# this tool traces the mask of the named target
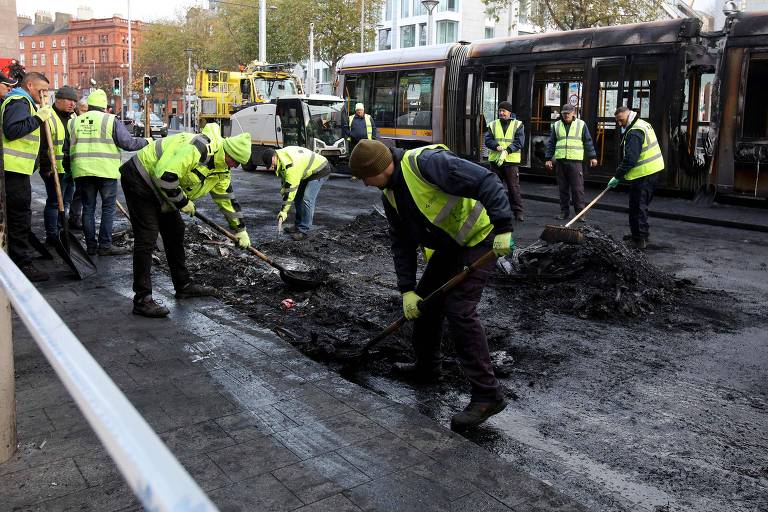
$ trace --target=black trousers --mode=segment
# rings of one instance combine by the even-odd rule
[[[555,164],[557,180],[559,189],[560,205],[561,211],[567,216],[570,212],[570,205],[573,205],[575,213],[579,212],[585,207],[584,194],[583,165],[583,161],[563,160],[556,160]]]
[[[8,253],[13,262],[20,267],[31,262],[32,258],[32,249],[29,240],[32,235],[31,226],[31,187],[30,176],[16,172],[4,171],[8,243]]]
[[[440,349],[444,319],[446,319],[459,361],[472,389],[472,400],[480,402],[495,401],[503,397],[503,391],[493,371],[485,332],[476,310],[486,284],[494,265],[494,260],[472,273],[449,293],[441,303],[435,303],[415,321],[412,342],[419,366],[426,368],[440,367],[441,357]],[[425,297],[488,251],[491,247],[489,239],[474,247],[454,252],[436,251],[430,260],[416,288],[416,294]]]
[[[520,190],[519,173],[519,165],[510,163],[505,163],[501,166],[497,166],[492,163],[492,168],[499,177],[506,188],[511,208],[516,216],[523,214],[523,204]]]
[[[632,237],[638,239],[649,239],[649,233],[648,210],[654,195],[654,191],[660,172],[629,181],[630,188],[629,197],[629,221]]]
[[[122,175],[121,182],[131,220],[134,236],[133,261],[133,288],[136,302],[152,294],[151,274],[152,254],[159,233],[162,238],[174,288],[178,291],[191,281],[185,262],[184,239],[185,225],[178,211],[161,212],[161,205],[154,191],[142,179],[132,160],[128,160],[120,169]]]

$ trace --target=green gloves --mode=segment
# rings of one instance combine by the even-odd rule
[[[409,291],[402,295],[403,303],[403,307],[404,315],[407,320],[414,320],[420,316],[421,312],[418,308],[418,304],[423,299],[413,291]]]
[[[607,186],[610,188],[615,188],[620,182],[620,180],[618,178],[614,177],[608,182]]]
[[[287,218],[288,215],[287,211],[282,210],[278,213],[278,217],[277,215],[278,222],[284,222]]]
[[[194,217],[195,213],[195,206],[193,202],[192,201],[188,201],[188,202],[185,206],[180,209],[180,211],[190,216],[190,217]]]
[[[502,233],[495,236],[493,242],[493,250],[494,254],[498,257],[502,257],[507,255],[514,249],[515,245],[511,232],[505,232],[507,233]]]
[[[40,107],[34,115],[39,118],[43,122],[45,122],[52,117],[53,113],[52,107],[45,105],[47,106]]]
[[[235,234],[237,238],[237,244],[240,248],[245,249],[251,246],[251,242],[248,234],[246,229]]]

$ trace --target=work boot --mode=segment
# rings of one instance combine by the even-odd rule
[[[564,220],[568,218],[569,213],[567,212],[562,212],[555,217],[558,220]]]
[[[134,314],[150,318],[161,318],[165,317],[170,313],[169,309],[153,299],[151,295],[148,295],[138,301],[134,299],[133,306],[133,314]]]
[[[484,422],[493,415],[497,414],[505,409],[507,405],[506,399],[502,398],[500,400],[492,402],[481,402],[471,401],[463,411],[455,415],[451,419],[451,429],[460,432],[476,426]]]
[[[283,230],[286,234],[290,234],[297,233],[298,231],[297,227],[294,225],[290,226],[285,226],[283,229]]]
[[[214,287],[193,283],[189,283],[180,290],[176,291],[175,296],[178,299],[184,299],[196,297],[201,297],[216,296],[217,291]]]
[[[125,255],[131,253],[131,249],[127,248],[112,246],[108,248],[98,248],[98,256],[114,256]]]
[[[291,238],[295,241],[301,241],[306,239],[308,235],[306,233],[300,232],[296,232],[291,234]]]
[[[393,372],[403,378],[414,382],[427,384],[440,382],[442,379],[442,370],[441,366],[430,368],[423,367],[417,363],[401,362],[395,362],[392,367]]]
[[[27,278],[31,282],[38,282],[47,281],[49,278],[49,274],[37,268],[30,262],[23,265],[19,267],[22,272]]]

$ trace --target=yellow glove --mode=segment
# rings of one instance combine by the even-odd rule
[[[511,232],[505,232],[507,233],[502,233],[495,236],[493,242],[493,251],[496,256],[501,257],[508,255],[514,249],[515,245]]]
[[[422,301],[422,298],[413,291],[410,291],[402,294],[404,316],[405,316],[407,320],[414,320],[420,316],[421,312],[418,308],[418,303]]]
[[[150,144],[154,143],[154,139],[151,137],[145,137],[145,141],[146,139],[149,144]]]
[[[190,217],[194,217],[196,209],[194,204],[192,201],[188,201],[188,202],[185,206],[180,209],[181,212],[186,214],[190,216]]]
[[[278,222],[284,222],[287,218],[288,214],[287,211],[285,211],[281,210],[278,214],[277,218]]]
[[[500,166],[504,164],[508,155],[508,154],[507,150],[503,150],[500,154],[496,162],[498,166]]]
[[[54,112],[51,106],[47,106],[40,107],[35,114],[36,117],[40,118],[42,122],[44,122],[51,118]]]
[[[237,238],[237,244],[240,248],[245,249],[251,246],[251,242],[248,234],[246,229],[235,234]]]

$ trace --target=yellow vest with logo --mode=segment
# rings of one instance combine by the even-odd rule
[[[584,121],[574,118],[567,128],[562,120],[558,120],[554,126],[556,138],[556,147],[554,157],[557,160],[566,160],[583,161],[584,157],[584,153],[583,134],[585,126]]]
[[[364,114],[364,118],[366,125],[367,139],[373,139],[373,131],[372,120],[369,114]],[[351,115],[353,116],[349,116],[349,128],[351,129],[352,125],[355,115]]]
[[[447,146],[439,144],[435,144],[412,150],[406,151],[400,164],[403,176],[409,191],[421,213],[433,224],[448,234],[458,245],[472,247],[484,240],[491,233],[493,227],[482,203],[473,199],[448,194],[423,178],[418,168],[417,158],[422,151],[436,149],[449,150]],[[385,196],[392,206],[397,209],[394,193],[388,189],[384,191]]]
[[[522,122],[516,119],[511,120],[507,128],[506,132],[502,129],[501,121],[498,119],[491,123],[489,127],[497,143],[504,148],[508,147],[514,140],[514,136],[517,130],[522,126]],[[505,162],[510,163],[521,163],[521,151],[516,151],[507,154]],[[494,163],[499,159],[500,153],[492,149],[489,153],[489,160]]]
[[[116,116],[96,110],[92,110],[70,121],[70,166],[74,179],[89,176],[116,179],[120,177],[119,169],[121,162],[120,152],[113,139],[113,132]]]
[[[8,140],[4,132],[2,138],[4,167],[6,171],[29,175],[32,175],[35,169],[40,147],[40,138],[41,132],[39,126],[37,129],[18,139],[12,140]],[[30,111],[30,115],[34,115],[36,111],[36,107],[25,97],[15,95],[5,99],[0,108],[0,122],[2,122],[7,105],[12,101],[25,100],[29,105]]]
[[[51,128],[51,133],[54,149],[56,161],[56,166],[59,173],[63,174],[65,171],[63,163],[64,157],[63,149],[64,147],[64,142],[66,138],[66,130],[64,124],[56,113],[50,118],[52,119]],[[43,157],[47,158],[47,154]]]
[[[624,179],[630,181],[636,179],[662,171],[664,168],[663,156],[654,131],[651,125],[647,122],[638,118],[624,136],[621,143],[623,151],[626,138],[630,131],[637,130],[642,131],[644,135],[644,140],[638,160],[634,167],[625,174]]]

